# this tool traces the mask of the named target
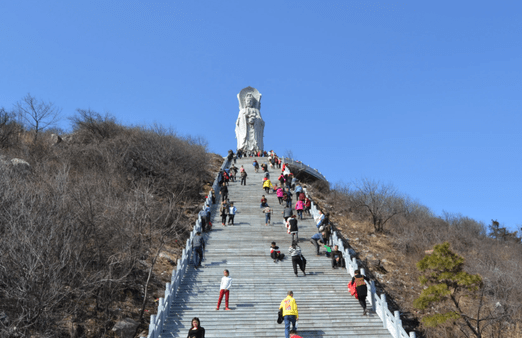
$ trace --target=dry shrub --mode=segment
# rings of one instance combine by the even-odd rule
[[[184,242],[193,221],[183,212],[186,205],[196,205],[203,200],[200,193],[204,184],[212,179],[206,147],[201,141],[178,137],[174,133],[157,128],[123,127],[109,117],[102,117],[92,112],[81,112],[73,121],[74,134],[55,146],[50,145],[50,133],[42,133],[36,142],[31,138],[8,149],[10,156],[22,157],[31,164],[31,173],[24,175],[4,168],[0,172],[0,312],[7,316],[0,322],[0,336],[24,336],[53,337],[66,335],[68,323],[74,323],[75,327],[89,325],[91,337],[108,336],[115,319],[125,316],[138,320],[147,280],[144,268],[150,268],[158,249],[168,242]],[[115,312],[117,305],[127,294],[135,295],[131,298],[132,307],[126,312]]]
[[[7,149],[17,144],[19,134],[22,129],[22,127],[16,120],[14,112],[8,112],[2,107],[0,110],[0,149]]]
[[[493,314],[486,322],[485,335],[489,337],[517,337],[516,327],[520,327],[522,320],[522,292],[519,287],[519,282],[522,278],[522,246],[519,241],[505,241],[492,238],[487,234],[486,226],[482,223],[461,215],[445,213],[441,216],[434,215],[429,208],[402,195],[392,194],[387,202],[388,205],[400,206],[400,212],[390,219],[384,231],[387,237],[391,239],[393,247],[405,258],[403,260],[410,264],[409,275],[417,273],[415,263],[425,255],[425,251],[440,243],[450,242],[452,248],[466,259],[466,270],[471,273],[481,275],[484,281],[484,287],[481,291],[484,296],[482,304],[479,298],[467,300],[468,311],[476,311],[480,306],[485,314]],[[332,213],[349,219],[354,222],[372,223],[368,211],[361,207],[357,200],[362,191],[354,184],[338,184],[331,190],[326,199],[326,204],[330,206]],[[463,333],[455,326],[450,325],[433,329],[425,328],[424,334],[428,337],[460,337]]]

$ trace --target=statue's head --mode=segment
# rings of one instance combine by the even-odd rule
[[[245,106],[248,107],[253,107],[254,105],[255,99],[252,93],[247,93],[245,97]]]

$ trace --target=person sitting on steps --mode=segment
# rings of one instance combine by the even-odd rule
[[[265,196],[266,195],[262,195],[260,208],[268,207],[267,200]]]
[[[335,245],[331,253],[332,261],[332,267],[333,269],[337,269],[339,267],[343,268],[344,266],[345,268],[345,262],[343,256],[343,254],[339,249],[337,245]]]
[[[276,242],[272,242],[271,244],[270,251],[270,255],[274,262],[275,263],[280,260],[284,260],[283,259],[285,255],[280,252],[279,248],[276,244]]]

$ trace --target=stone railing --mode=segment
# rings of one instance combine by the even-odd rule
[[[192,241],[195,235],[201,228],[201,216],[198,214],[198,219],[190,235],[190,238],[187,240],[185,249],[183,249],[181,258],[177,260],[177,268],[173,270],[170,283],[166,283],[165,293],[164,297],[159,298],[157,315],[151,315],[149,327],[148,338],[158,338],[162,330],[165,320],[169,314],[171,304],[176,295],[187,267],[189,265],[192,249]],[[219,172],[213,183],[212,187],[217,195],[219,189]],[[204,211],[206,206],[212,206],[212,202],[211,195],[209,194],[202,208]],[[225,158],[221,168],[223,170],[229,165],[229,161]]]
[[[327,181],[326,177],[319,172],[318,170],[293,159],[287,158],[283,158],[283,162],[299,170],[304,171],[309,174],[317,178],[322,180]]]
[[[383,328],[387,328],[394,338],[415,338],[416,336],[415,332],[411,332],[408,334],[403,327],[399,311],[395,311],[393,314],[389,311],[386,296],[384,293],[379,296],[376,291],[375,281],[371,281],[370,283],[366,282],[369,291],[370,291],[368,299],[372,309],[381,319],[383,322]],[[362,275],[366,275],[363,268],[359,268],[353,249],[345,249],[342,239],[335,229],[332,233],[332,239],[333,245],[337,245],[342,253],[345,260],[347,272],[353,277],[355,270],[360,270]],[[310,213],[314,219],[319,216],[318,209],[312,200]],[[307,197],[311,200],[305,187],[304,191]]]

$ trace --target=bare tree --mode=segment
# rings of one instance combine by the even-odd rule
[[[21,99],[23,100],[17,102],[15,106],[18,114],[21,118],[29,127],[29,128],[34,130],[34,142],[36,142],[39,132],[50,126],[52,126],[58,122],[60,118],[61,108],[56,107],[53,102],[46,102],[38,100],[29,93]]]
[[[372,180],[364,179],[355,184],[356,188],[356,192],[352,196],[352,202],[355,207],[364,209],[370,214],[370,218],[376,232],[382,232],[384,229],[384,225],[393,217],[401,213],[405,208],[406,201],[398,196],[396,189],[390,185],[386,185]]]

